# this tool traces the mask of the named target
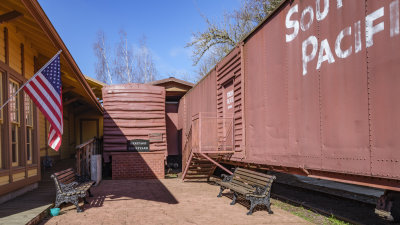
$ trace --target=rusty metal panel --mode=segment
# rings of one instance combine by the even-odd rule
[[[289,164],[296,161],[292,159],[292,154],[289,149],[288,96],[288,76],[286,51],[283,47],[285,46],[284,35],[284,29],[282,29],[282,22],[284,25],[284,18],[277,17],[266,24],[246,42],[244,47],[245,63],[245,83],[246,137],[246,161],[263,161],[271,165],[278,165],[282,163]],[[285,160],[280,160],[285,155]]]
[[[374,1],[360,2],[344,1],[340,5],[337,1],[287,1],[276,14],[246,40],[244,49],[245,61],[246,143],[247,156],[244,161],[264,164],[306,168],[367,176],[382,176],[399,179],[399,154],[396,150],[399,145],[396,136],[399,130],[399,124],[395,116],[400,109],[394,100],[398,94],[398,80],[395,74],[399,69],[399,31],[398,0],[392,1]],[[298,23],[298,33],[292,28],[286,28],[290,19]],[[295,33],[292,38],[285,39],[290,33]],[[380,47],[372,46],[372,42]]]
[[[216,104],[216,77],[215,70],[213,70],[192,89],[185,95],[186,101],[186,120],[189,121],[186,125],[187,127],[187,133],[191,123],[192,117],[200,112],[216,112],[217,107]]]
[[[317,24],[319,31],[318,35],[319,49],[323,48],[323,41],[326,40],[332,53],[331,56],[334,61],[327,60],[322,62],[320,68],[317,72],[320,77],[321,132],[322,138],[322,170],[357,174],[362,175],[370,175],[369,125],[368,116],[367,69],[365,46],[360,49],[356,49],[355,42],[355,34],[358,34],[358,29],[353,25],[365,19],[365,2],[349,1],[343,2],[343,7],[337,9],[336,5],[336,1],[330,1],[329,12],[326,18]],[[307,75],[315,75],[311,73]]]
[[[189,135],[191,131],[192,122],[192,118],[197,115],[201,112],[207,112],[216,114],[217,107],[216,80],[216,73],[214,68],[209,74],[205,77],[193,88],[183,97],[180,101],[178,112],[179,116],[184,117],[183,121],[179,123],[182,128],[182,165],[184,169],[186,161],[189,157],[190,152],[187,152],[191,149],[185,147],[187,143],[187,138],[191,138],[193,136],[199,136],[197,135]],[[199,129],[192,129],[197,131]]]
[[[162,141],[150,142],[150,151],[163,151],[167,154],[166,126],[165,111],[165,92],[164,87],[155,86],[143,84],[132,84],[114,85],[105,86],[102,90],[103,94],[104,120],[103,126],[104,140],[104,150],[105,160],[108,160],[107,153],[114,151],[127,151],[127,141],[134,139],[149,139],[149,135],[153,133],[157,133],[162,135]]]
[[[314,70],[316,62],[311,62],[307,65],[309,69],[309,74],[303,76],[303,66],[302,61],[304,44],[306,54],[312,54],[313,49],[303,43],[311,37],[319,32],[314,19],[314,23],[306,30],[300,29],[299,33],[294,40],[286,42],[286,34],[291,34],[291,29],[284,29],[278,34],[281,38],[280,45],[286,48],[286,55],[282,55],[278,60],[285,64],[281,75],[286,74],[288,81],[288,102],[288,142],[289,148],[290,164],[281,156],[280,158],[284,165],[289,165],[304,168],[321,168],[321,126],[320,113],[319,90],[319,80],[320,74]],[[298,7],[299,13],[293,15],[292,18],[300,21],[301,26],[301,16],[303,10],[315,6],[306,1],[300,1],[287,6],[279,15],[279,24],[275,24],[276,28],[281,27],[285,28],[285,20],[291,9]],[[305,21],[310,21],[310,14],[305,13]],[[279,67],[277,67],[274,72],[279,73]],[[267,45],[273,47],[272,42]],[[273,60],[272,55],[269,60]],[[270,40],[275,42],[278,40]]]
[[[367,69],[368,83],[371,130],[371,171],[373,176],[400,179],[400,140],[399,136],[400,130],[400,104],[399,100],[400,92],[400,46],[399,23],[399,1],[367,1],[366,13],[367,17],[366,21],[373,19],[371,28],[366,27],[371,33],[371,46],[367,48],[368,71]],[[384,30],[379,29],[380,27]]]

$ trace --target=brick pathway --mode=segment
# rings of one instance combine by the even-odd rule
[[[275,214],[270,215],[264,210],[257,209],[251,217],[246,215],[248,204],[246,200],[240,200],[239,203],[233,206],[229,205],[231,199],[227,197],[229,194],[221,198],[216,198],[220,187],[210,184],[197,182],[183,182],[179,179],[165,179],[161,180],[103,180],[101,184],[97,187],[93,187],[93,191],[94,197],[89,199],[90,204],[84,207],[85,211],[77,214],[74,206],[66,206],[62,207],[60,216],[45,219],[41,224],[160,224],[276,224],[308,224],[310,223],[273,205],[271,206]]]
[[[58,161],[53,167],[42,172],[42,179],[39,183],[38,188],[28,192],[22,195],[4,203],[0,205],[0,225],[24,225],[28,223],[32,224],[36,224],[43,216],[47,214],[47,210],[53,205],[55,197],[55,186],[53,180],[51,180],[50,175],[55,172],[71,167],[75,161],[72,159],[67,159],[69,160]]]

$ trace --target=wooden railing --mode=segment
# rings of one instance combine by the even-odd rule
[[[79,176],[85,176],[89,177],[91,176],[91,172],[90,165],[91,156],[95,154],[100,154],[101,144],[97,138],[92,138],[84,143],[77,146],[76,147],[76,169]]]

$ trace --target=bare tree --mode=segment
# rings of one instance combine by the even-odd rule
[[[111,84],[113,83],[112,76],[110,69],[109,62],[110,59],[108,54],[109,50],[108,46],[106,44],[105,35],[104,33],[101,29],[97,34],[97,39],[93,46],[93,49],[98,60],[95,67],[96,72],[97,76],[97,79],[107,84]]]
[[[239,42],[247,35],[274,10],[279,6],[282,0],[243,0],[242,6],[238,10],[234,10],[233,12],[224,14],[223,21],[218,23],[209,21],[209,19],[202,15],[207,24],[207,29],[202,32],[197,32],[193,34],[193,38],[191,42],[187,43],[186,47],[193,47],[192,57],[194,65],[199,65],[199,72],[201,76],[204,75],[234,47]]]
[[[138,82],[137,78],[135,75],[134,66],[135,62],[134,58],[133,49],[130,44],[129,46],[127,35],[125,31],[121,29],[119,33],[120,37],[120,41],[117,46],[114,61],[113,75],[122,83],[127,83]]]
[[[136,69],[137,76],[140,80],[141,82],[145,83],[149,82],[154,81],[157,75],[157,71],[155,65],[152,53],[151,52],[147,47],[146,42],[146,38],[147,37],[143,36],[140,41],[140,46],[135,57],[137,71]]]
[[[127,33],[123,30],[119,31],[120,40],[116,46],[114,51],[114,55],[108,55],[109,51],[108,45],[106,43],[105,35],[103,31],[99,31],[97,35],[97,40],[94,44],[93,48],[98,60],[96,64],[96,69],[97,79],[107,84],[118,83],[145,83],[154,81],[157,75],[157,71],[153,55],[152,53],[146,44],[146,36],[142,37],[139,47],[135,49],[132,44],[128,40]],[[113,62],[113,66],[111,68],[108,62]]]
[[[223,48],[213,48],[203,56],[201,61],[198,63],[196,80],[200,80],[203,76],[207,75],[207,74],[226,54],[227,53],[225,49]]]

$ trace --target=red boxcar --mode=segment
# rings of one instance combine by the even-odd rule
[[[234,137],[234,154],[225,163],[248,165],[256,165],[260,168],[382,188],[400,192],[400,100],[400,54],[399,1],[355,1],[327,0],[305,1],[296,0],[285,2],[235,48],[202,80],[181,100],[179,112],[180,127],[188,134],[192,117],[199,112],[213,112],[220,118],[233,113]],[[189,150],[185,149],[183,162]],[[183,147],[187,143],[183,137]]]

